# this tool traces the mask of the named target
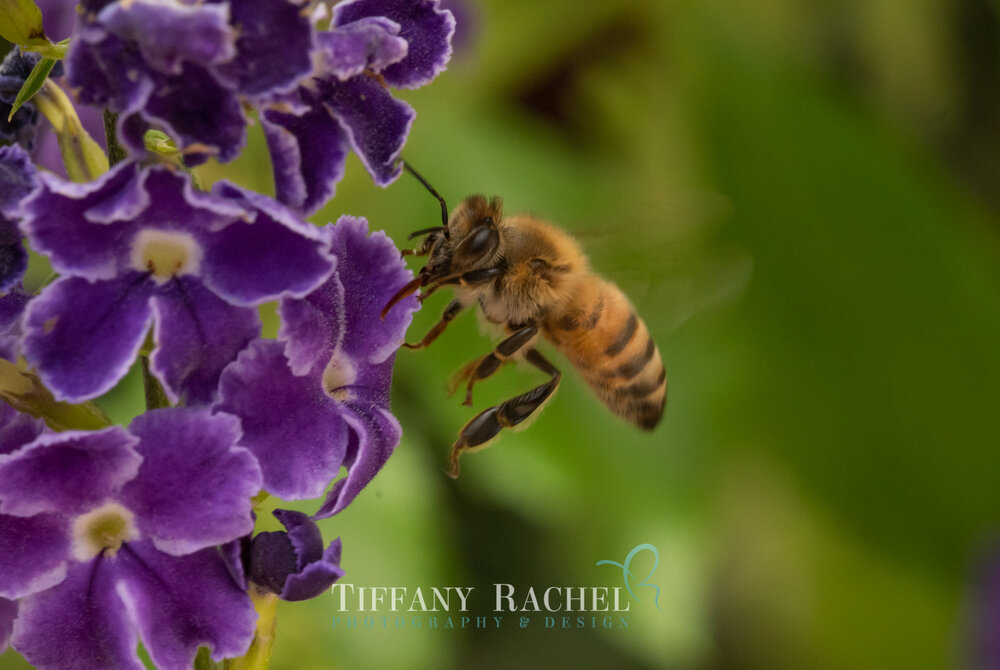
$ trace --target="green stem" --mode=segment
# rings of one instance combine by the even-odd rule
[[[106,141],[109,166],[112,167],[121,161],[127,158],[127,152],[119,143],[116,130],[118,118],[118,114],[106,108],[103,113],[103,119]]]
[[[145,400],[147,409],[156,409],[172,406],[159,381],[152,373],[149,366],[148,354],[141,354],[140,359],[142,370]]]

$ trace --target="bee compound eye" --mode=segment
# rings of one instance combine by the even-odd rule
[[[486,226],[481,226],[474,231],[459,244],[455,250],[455,255],[460,255],[470,259],[476,259],[481,257],[495,249],[498,243],[498,235],[494,228]]]

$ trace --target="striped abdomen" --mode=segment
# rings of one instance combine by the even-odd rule
[[[618,415],[645,430],[653,429],[662,417],[666,400],[666,376],[660,354],[646,326],[622,292],[613,284],[594,277],[580,290],[570,308],[553,315],[545,324],[545,333],[581,374],[602,402]]]

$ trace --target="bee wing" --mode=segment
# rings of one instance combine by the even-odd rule
[[[619,230],[587,229],[574,233],[590,257],[592,268],[598,274],[616,283],[635,305],[637,310],[656,332],[664,332],[675,329],[700,312],[735,299],[746,291],[752,273],[753,261],[749,252],[733,244],[722,241],[713,235],[695,234],[666,227],[654,227],[634,234],[626,234]]]

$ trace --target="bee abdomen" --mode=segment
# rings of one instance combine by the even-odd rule
[[[605,284],[584,317],[562,324],[576,326],[559,334],[560,347],[589,384],[599,399],[615,413],[644,430],[652,430],[662,418],[666,400],[666,374],[658,349],[642,319],[638,316],[623,294],[611,284]]]

